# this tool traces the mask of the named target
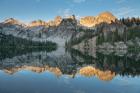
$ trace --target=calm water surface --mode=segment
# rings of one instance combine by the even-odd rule
[[[63,48],[59,48],[55,51],[50,52],[42,51],[34,51],[26,52],[8,51],[1,51],[0,54],[0,93],[140,93],[140,53],[132,53],[134,52],[128,53],[124,52],[114,53],[107,54],[103,52],[96,52],[93,57],[93,55],[89,55],[88,53],[83,53],[75,50],[71,50],[67,51]]]

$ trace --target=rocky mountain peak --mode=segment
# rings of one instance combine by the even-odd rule
[[[87,16],[80,19],[80,24],[87,27],[92,27],[99,24],[103,23],[107,23],[110,24],[111,22],[115,22],[116,18],[112,13],[108,12],[104,12],[102,13],[101,13],[97,16],[96,17],[92,16]]]
[[[100,16],[97,16],[97,20],[95,20],[99,23],[106,22],[104,23],[109,23],[110,25],[111,22],[115,22],[116,18],[117,19],[112,13],[108,12],[104,12],[98,15]]]
[[[54,21],[56,26],[57,26],[61,23],[62,19],[62,17],[61,16],[57,16]]]
[[[107,12],[103,12],[98,15],[101,17],[107,17],[116,18],[111,12],[105,11]]]
[[[66,18],[63,19],[61,23],[65,25],[66,24],[67,25],[71,25],[76,26],[77,24],[77,18],[76,20],[75,15],[71,15],[73,16],[70,16]]]
[[[72,20],[76,20],[75,15],[73,15],[68,18],[71,18]]]
[[[19,21],[13,18],[8,18],[10,19],[7,19],[2,23],[7,24],[21,24]]]
[[[80,19],[80,24],[81,24],[88,27],[92,27],[92,26],[96,24],[94,24],[96,19],[94,16],[87,16],[85,17]]]
[[[30,27],[39,26],[44,26],[48,24],[44,21],[40,20],[34,20],[36,21],[32,21],[29,25]]]

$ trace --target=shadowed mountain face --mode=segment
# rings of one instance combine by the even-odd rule
[[[47,22],[40,20],[38,20],[34,21],[27,25],[28,24],[24,24],[15,19],[11,18],[4,21],[5,22],[0,23],[0,33],[1,33],[5,35],[12,35],[12,36],[24,39],[35,41],[44,42],[48,40],[51,41],[55,42],[59,45],[64,46],[66,41],[69,40],[72,35],[76,30],[77,26],[77,20],[76,22],[75,16],[69,17],[71,18],[63,18],[63,19],[59,16],[58,15],[55,19],[55,20]]]
[[[90,17],[88,16],[79,20],[74,17],[76,16],[73,15],[67,18],[62,18],[59,16],[57,16],[54,20],[46,22],[42,20],[35,20],[28,24],[25,24],[17,20],[12,18],[8,19],[1,23],[0,24],[0,33],[4,34],[5,35],[12,35],[12,36],[24,39],[35,41],[43,42],[47,40],[57,43],[60,46],[65,46],[66,41],[67,42],[73,38],[78,37],[79,33],[82,31],[87,31],[87,30],[95,33],[100,32],[100,30],[104,32],[108,32],[116,30],[116,28],[121,32],[123,32],[125,26],[122,24],[120,22],[114,15],[109,12],[104,12],[95,17]]]
[[[25,24],[17,20],[12,18],[8,19],[1,23],[0,24],[0,34],[9,35],[14,37],[28,40],[33,41],[43,42],[50,41],[54,42],[58,44],[58,46],[65,46],[66,44],[71,46],[77,48],[79,45],[81,50],[84,46],[84,42],[89,42],[93,47],[101,49],[111,49],[109,48],[116,49],[125,49],[132,48],[136,47],[136,48],[140,47],[140,36],[139,32],[140,28],[140,20],[139,18],[123,19],[120,20],[115,17],[112,13],[108,12],[104,12],[102,13],[101,13],[97,16],[87,16],[80,19],[75,19],[77,18],[73,15],[67,18],[63,18],[59,16],[57,16],[54,20],[46,22],[47,21],[39,20],[35,20],[28,24]]]
[[[87,54],[89,53],[84,53],[84,54],[78,51],[71,49],[73,50],[68,50],[67,53],[63,47],[61,47],[57,50],[50,53],[44,51],[36,52],[32,52],[24,54],[19,54],[12,56],[11,57],[9,53],[9,58],[8,56],[6,57],[2,55],[5,55],[1,52],[0,66],[0,70],[4,71],[5,73],[13,75],[19,71],[25,70],[29,70],[38,73],[42,73],[48,71],[54,73],[57,77],[61,76],[66,75],[74,77],[78,75],[79,74],[86,77],[91,77],[95,76],[99,78],[101,80],[109,81],[113,79],[116,75],[127,76],[139,76],[140,72],[139,66],[140,66],[139,60],[140,61],[139,57],[139,53],[135,53],[125,54],[122,56],[117,55],[113,54],[109,54],[95,53],[94,56]]]

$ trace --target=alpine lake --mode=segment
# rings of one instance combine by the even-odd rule
[[[0,93],[140,93],[140,52],[136,51],[124,51],[126,50],[112,52],[108,51],[96,51],[92,54],[89,54],[88,51],[84,53],[73,49],[66,49],[63,47],[59,47],[55,50],[50,51],[46,50],[27,50],[5,49],[1,48],[0,51]]]

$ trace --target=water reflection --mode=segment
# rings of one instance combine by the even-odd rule
[[[140,60],[139,53],[130,52],[130,53],[118,53],[112,52],[108,53],[101,51],[99,51],[95,53],[81,52],[76,50],[70,49],[66,49],[66,51],[63,47],[59,47],[58,49],[54,51],[38,50],[10,50],[0,50],[0,86],[0,93],[95,93],[140,93],[139,87],[140,77],[139,79],[140,71]]]
[[[112,72],[108,70],[106,71],[102,71],[91,66],[87,66],[82,68],[81,68],[79,72],[80,74],[86,77],[89,77],[96,76],[101,80],[107,81],[112,80],[115,76],[115,72]]]
[[[24,70],[27,70],[38,73],[42,73],[48,71],[56,75],[56,77],[59,77],[65,75],[70,76],[73,78],[77,75],[81,75],[87,77],[98,77],[98,79],[105,81],[109,81],[113,79],[116,75],[125,76],[133,76],[131,77],[139,76],[140,74],[140,64],[139,53],[130,53],[122,55],[121,56],[116,54],[117,53],[106,54],[103,52],[98,52],[96,53],[96,57],[91,55],[86,54],[76,50],[71,49],[66,51],[65,50],[62,46],[61,48],[58,48],[58,50],[52,52],[42,51],[38,51],[34,52],[24,53],[25,51],[19,53],[18,51],[14,52],[14,55],[11,53],[8,54],[8,56],[5,56],[6,51],[5,53],[1,52],[0,66],[0,70],[8,74],[13,75],[17,72]],[[17,52],[17,56],[16,54]]]

